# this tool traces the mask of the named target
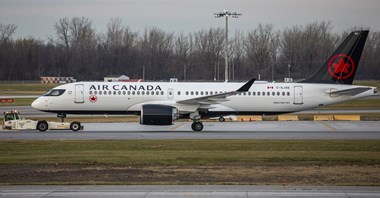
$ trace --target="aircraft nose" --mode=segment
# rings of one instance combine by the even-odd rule
[[[42,101],[40,98],[37,98],[37,99],[33,101],[31,105],[32,107],[33,108],[39,110],[43,110],[43,106]]]

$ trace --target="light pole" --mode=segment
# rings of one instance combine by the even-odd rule
[[[215,18],[218,18],[225,17],[226,21],[225,34],[225,69],[225,81],[228,81],[228,17],[230,16],[234,18],[237,18],[242,15],[241,13],[233,12],[231,12],[227,10],[223,10],[223,11],[218,13],[214,13]]]

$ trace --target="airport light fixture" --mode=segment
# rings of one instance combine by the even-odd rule
[[[226,10],[221,11],[223,12],[214,13],[215,18],[220,18],[225,17],[226,24],[225,31],[225,67],[225,81],[228,81],[229,77],[228,71],[229,73],[228,62],[228,17],[237,18],[242,15],[241,13],[233,12]]]

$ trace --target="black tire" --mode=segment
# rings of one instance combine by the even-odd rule
[[[220,118],[219,116],[219,121],[222,122],[226,121],[225,120],[225,118],[221,116]]]
[[[48,123],[45,121],[41,121],[37,123],[37,130],[41,131],[39,132],[43,132],[47,130],[48,130]]]
[[[70,130],[75,131],[77,131],[81,129],[81,124],[78,122],[72,122],[70,125]]]
[[[201,122],[193,122],[192,126],[191,126],[193,131],[202,131],[204,126],[203,127],[203,123]]]

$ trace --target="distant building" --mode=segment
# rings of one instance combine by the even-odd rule
[[[128,76],[124,75],[110,75],[105,77],[104,78],[104,82],[142,82],[145,80],[141,79],[130,79]]]
[[[51,77],[40,77],[41,81],[41,84],[63,84],[70,83],[78,81],[72,77],[55,77],[49,76]]]
[[[111,75],[104,77],[104,82],[116,82],[128,80],[131,79],[128,76],[124,75]]]

